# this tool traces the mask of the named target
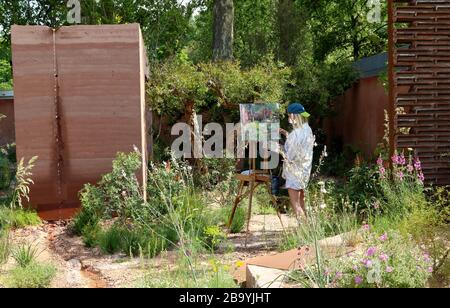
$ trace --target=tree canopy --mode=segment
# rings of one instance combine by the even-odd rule
[[[270,100],[300,100],[319,117],[329,114],[332,100],[350,86],[357,76],[351,66],[352,61],[384,51],[387,44],[387,19],[383,2],[379,21],[369,20],[370,0],[193,0],[189,1],[171,0],[81,0],[81,24],[105,24],[140,23],[150,60],[155,62],[152,80],[149,84],[157,109],[163,110],[162,98],[170,105],[188,100],[190,96],[195,97],[196,105],[208,104],[214,91],[219,104],[229,101],[249,101],[252,92],[258,98],[257,88],[261,91],[260,99]],[[46,25],[56,27],[67,24],[66,16],[68,11],[66,0],[0,0],[0,28],[1,38],[0,63],[0,81],[3,88],[11,88],[10,47],[10,28],[12,24]],[[233,63],[212,65],[215,33],[218,21],[231,21],[217,14],[225,14],[226,10],[218,10],[218,4],[226,4],[233,9],[232,33],[223,37],[229,40],[228,48],[232,48]],[[275,75],[268,74],[264,81],[265,59],[274,59],[271,63],[277,67],[283,62],[291,74],[282,84],[284,88],[280,91]],[[222,93],[213,87],[211,82],[220,76]],[[168,95],[171,90],[166,88],[168,84],[177,89],[179,97]],[[267,88],[270,82],[274,82],[273,89]],[[184,62],[173,61],[184,57]]]

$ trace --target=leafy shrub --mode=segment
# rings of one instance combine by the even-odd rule
[[[407,158],[402,154],[400,155],[396,154],[391,158],[393,166],[392,171],[384,169],[385,163],[380,157],[377,162],[381,195],[381,211],[393,215],[402,215],[408,211],[415,207],[420,207],[426,204],[426,200],[424,192],[424,181],[425,179],[423,174],[420,160],[411,156]]]
[[[10,161],[4,156],[0,154],[0,190],[3,190],[9,188],[12,180],[11,165]]]
[[[204,158],[200,160],[201,170],[196,170],[194,176],[194,182],[195,186],[203,190],[212,191],[217,195],[218,203],[222,206],[226,206],[230,204],[230,200],[234,200],[231,196],[235,195],[238,186],[238,182],[235,177],[236,173],[236,159],[225,158]]]
[[[114,254],[122,250],[123,246],[123,230],[121,229],[117,226],[113,226],[105,232],[101,232],[98,237],[98,243],[103,253]]]
[[[348,182],[346,186],[346,194],[354,208],[356,210],[363,216],[367,216],[367,212],[372,204],[374,199],[378,196],[380,191],[378,174],[375,168],[365,163],[360,163],[362,164],[357,165],[349,171]]]
[[[83,229],[87,226],[96,226],[99,222],[105,210],[104,197],[101,188],[94,186],[90,184],[86,184],[80,192],[80,199],[82,206],[81,211],[76,214],[73,220],[72,225],[72,229],[77,235],[81,235],[83,233]]]
[[[325,274],[329,283],[329,287],[384,288],[422,288],[426,286],[432,272],[432,265],[427,255],[422,252],[419,247],[397,233],[392,232],[382,235],[368,234],[367,245],[363,251],[340,259],[336,261],[331,261]]]
[[[103,190],[107,214],[110,216],[118,215],[119,219],[125,220],[129,218],[133,218],[143,205],[143,200],[140,185],[135,174],[141,167],[141,155],[137,152],[133,152],[129,154],[119,153],[113,163],[113,168],[111,173],[104,175],[98,185]]]
[[[81,235],[83,239],[83,242],[86,247],[91,248],[95,247],[98,243],[98,238],[101,231],[101,227],[97,224],[94,225],[88,224],[82,228]]]
[[[86,184],[80,192],[80,198],[82,205],[81,211],[76,216],[72,224],[74,231],[78,234],[82,233],[86,226],[94,226],[103,218],[111,218],[117,215],[123,223],[128,219],[132,219],[142,214],[144,206],[143,200],[139,183],[136,176],[136,172],[141,166],[140,152],[133,152],[129,154],[118,153],[116,158],[113,162],[112,172],[103,175],[101,180],[96,185]],[[91,230],[96,228],[87,228]]]
[[[433,205],[424,205],[420,206],[415,206],[410,212],[405,215],[399,225],[399,229],[403,232],[404,236],[411,236],[415,243],[424,249],[432,264],[434,276],[439,280],[448,283],[450,278],[450,250],[449,245],[450,239],[450,230],[445,219],[445,215],[441,212]]]
[[[213,251],[218,249],[220,244],[221,244],[226,237],[225,233],[217,226],[210,226],[205,228],[203,234],[204,234],[204,238],[205,244],[209,249],[213,250]]]
[[[49,287],[52,281],[56,274],[56,269],[53,265],[34,263],[32,263],[24,267],[17,267],[12,270],[7,282],[7,286],[13,288],[45,288]]]
[[[31,264],[31,263],[35,262],[39,254],[37,247],[30,245],[26,244],[28,245],[22,245],[12,251],[12,256],[16,262],[18,266],[24,268]]]
[[[31,210],[27,210],[19,209],[13,210],[6,208],[0,208],[0,229],[5,228],[23,228],[29,226],[35,226],[40,224],[41,220],[36,212]]]
[[[450,223],[450,186],[445,186],[443,187],[435,187],[432,192],[431,195],[430,201],[431,203],[436,209],[440,214],[439,214],[443,219],[445,222]]]
[[[245,208],[239,206],[236,210],[234,218],[232,223],[230,227],[230,231],[232,234],[236,234],[241,232],[244,228],[246,223],[247,215]],[[230,213],[230,210],[226,208],[224,218],[224,223],[228,225]]]
[[[151,165],[149,172],[149,179],[147,189],[148,202],[150,207],[149,212],[146,216],[160,217],[167,214],[171,209],[175,210],[181,206],[182,196],[190,183],[185,183],[190,181],[189,176],[191,169],[184,163],[171,160],[171,161],[156,165]]]

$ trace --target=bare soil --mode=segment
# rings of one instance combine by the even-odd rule
[[[66,221],[56,223],[45,223],[36,227],[28,227],[24,229],[18,229],[11,232],[12,248],[22,244],[32,244],[39,252],[38,261],[53,264],[57,269],[57,274],[50,287],[59,288],[104,288],[133,287],[148,274],[150,269],[154,272],[162,271],[174,265],[177,259],[177,252],[169,251],[151,260],[136,258],[131,258],[123,254],[109,255],[102,254],[98,248],[85,248],[81,238],[72,233]],[[244,261],[249,258],[270,253],[276,253],[277,244],[284,231],[277,215],[254,215],[251,222],[249,235],[244,233],[229,235],[228,241],[215,257],[224,264],[232,265],[239,261]],[[0,276],[7,275],[8,271],[16,265],[11,257],[0,270]],[[283,214],[283,223],[286,228],[295,226],[296,220]]]

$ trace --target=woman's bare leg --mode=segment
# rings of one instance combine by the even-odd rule
[[[298,190],[288,189],[289,194],[292,208],[298,219],[299,218],[304,214],[304,211],[302,207],[301,198],[301,191]]]
[[[309,216],[307,214],[305,203],[305,191],[303,190],[300,191],[300,197],[299,195],[300,201],[299,199],[300,206],[303,211],[303,213],[305,216],[305,217]]]

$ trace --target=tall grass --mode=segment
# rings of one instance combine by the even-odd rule
[[[33,180],[31,179],[32,173],[31,171],[34,167],[37,157],[33,157],[25,164],[23,157],[19,162],[17,166],[15,181],[14,190],[13,188],[10,206],[11,209],[23,209],[23,200],[29,201],[30,185],[34,184]]]
[[[12,250],[12,256],[16,262],[18,266],[24,268],[31,264],[32,263],[36,262],[37,257],[39,256],[40,252],[37,247],[37,246],[29,244],[24,244]]]
[[[1,230],[0,228],[0,265],[6,263],[8,259],[10,252],[10,246],[9,231],[7,230]]]

